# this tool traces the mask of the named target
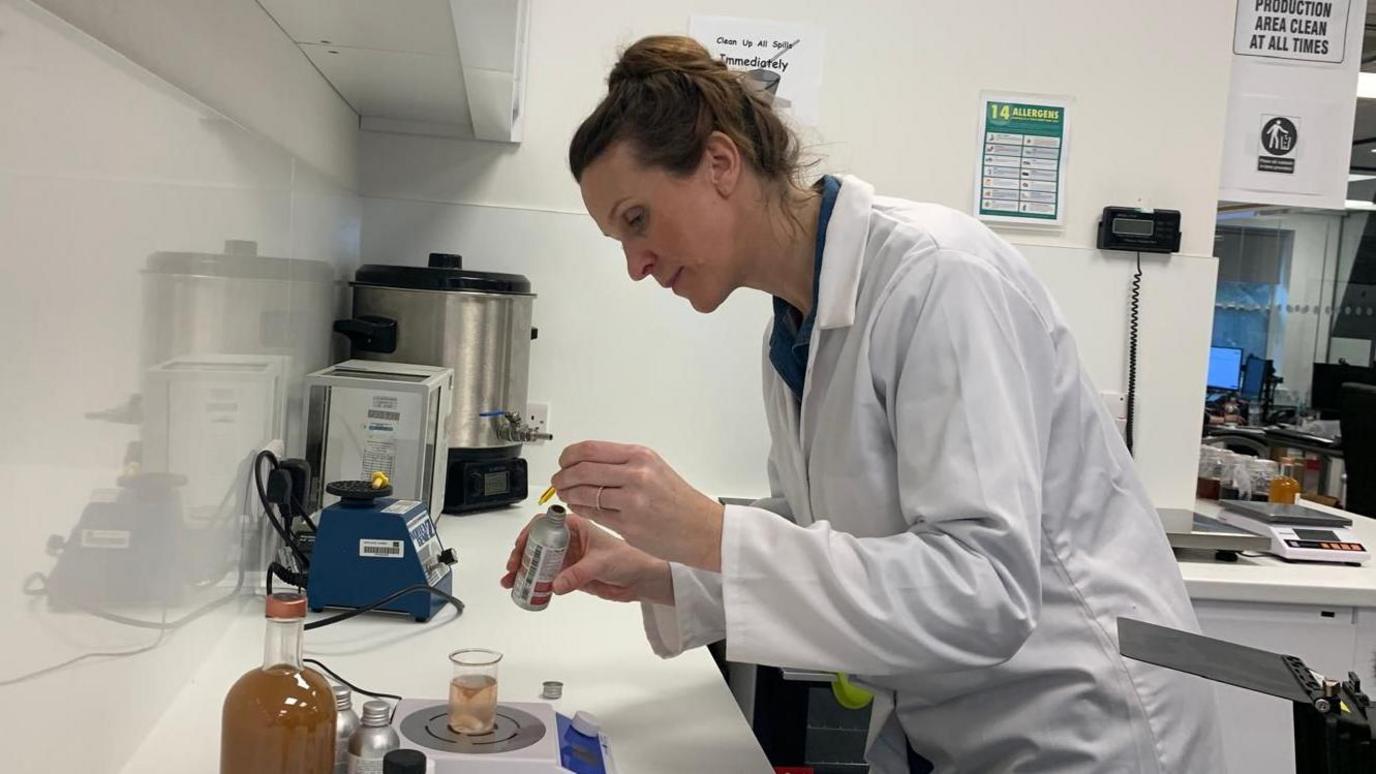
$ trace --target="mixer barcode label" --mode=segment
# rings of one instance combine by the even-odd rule
[[[374,409],[368,411],[368,418],[373,419],[393,421],[399,421],[401,417],[400,412],[394,411],[389,411]]]
[[[367,557],[402,558],[405,554],[404,541],[394,540],[360,539],[359,544],[359,556]]]

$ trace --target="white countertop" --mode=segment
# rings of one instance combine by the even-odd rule
[[[620,774],[647,772],[770,772],[770,766],[707,650],[701,648],[667,661],[654,656],[644,638],[639,605],[609,603],[580,593],[555,599],[547,610],[533,614],[517,607],[498,583],[511,545],[531,507],[462,517],[446,516],[438,521],[441,538],[460,558],[455,570],[455,593],[467,606],[458,619],[448,606],[427,625],[383,615],[368,615],[306,633],[307,658],[316,658],[360,687],[416,698],[444,699],[449,675],[448,652],[463,647],[488,647],[504,653],[498,685],[502,701],[536,701],[544,680],[562,680],[564,697],[552,704],[564,715],[587,709],[600,717]],[[217,771],[220,712],[224,695],[236,678],[261,660],[263,628],[260,602],[250,604],[124,768],[125,774]]]
[[[1236,601],[1287,604],[1324,604],[1376,608],[1376,561],[1355,567],[1341,564],[1289,562],[1270,556],[1242,556],[1235,563],[1215,560],[1211,551],[1176,552],[1180,569],[1192,600]],[[1344,516],[1353,520],[1352,529],[1367,547],[1376,547],[1376,520],[1307,501],[1300,500],[1301,504],[1319,511]],[[1195,512],[1212,517],[1221,509],[1217,502],[1202,500],[1195,503]]]
[[[564,681],[563,698],[553,703],[565,715],[588,709],[601,718],[620,772],[769,772],[767,761],[707,651],[699,649],[667,661],[655,657],[645,641],[638,606],[613,604],[579,594],[556,599],[545,612],[531,613],[518,609],[498,583],[510,545],[531,508],[440,519],[439,530],[445,545],[456,549],[455,592],[466,604],[465,614],[457,619],[448,607],[427,625],[386,616],[370,615],[307,633],[307,656],[319,659],[351,681],[366,688],[420,698],[443,698],[448,676],[447,653],[461,647],[488,647],[504,652],[499,693],[507,701],[537,701],[543,680]],[[214,772],[217,767],[220,706],[234,679],[259,661],[262,644],[261,602],[250,602],[123,770],[127,774]],[[1376,564],[1357,566],[1286,562],[1273,557],[1242,557],[1235,563],[1216,561],[1210,552],[1186,552],[1177,556],[1191,599],[1282,604],[1325,604],[1376,608]],[[1376,521],[1306,502],[1308,507],[1353,517],[1353,529],[1366,544],[1376,546]],[[1199,501],[1194,510],[1207,516],[1217,512],[1218,503]]]

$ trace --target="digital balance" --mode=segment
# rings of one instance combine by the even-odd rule
[[[455,732],[448,726],[448,706],[444,700],[403,699],[396,707],[392,725],[400,737],[403,748],[417,749],[426,755],[434,774],[568,774],[616,774],[607,742],[594,717],[580,712],[571,720],[556,713],[552,705],[540,702],[515,702],[497,704],[493,729],[485,734],[470,735]]]
[[[1371,553],[1350,528],[1352,521],[1348,518],[1297,505],[1235,500],[1220,501],[1222,508],[1216,519],[1224,523],[1270,539],[1268,552],[1287,560],[1360,564],[1370,560]]]

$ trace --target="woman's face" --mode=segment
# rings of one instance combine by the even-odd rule
[[[734,191],[739,171],[736,159],[722,158],[709,147],[697,169],[685,176],[674,175],[663,169],[640,164],[627,142],[616,142],[585,169],[580,184],[585,206],[605,235],[621,243],[631,279],[638,281],[651,276],[663,287],[688,300],[697,311],[705,313],[715,310],[738,285],[738,261],[735,236],[738,219],[730,194]]]

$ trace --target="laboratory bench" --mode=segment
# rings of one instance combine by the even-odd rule
[[[1376,688],[1372,665],[1376,641],[1376,562],[1355,566],[1339,564],[1290,562],[1269,556],[1242,555],[1234,562],[1218,560],[1212,551],[1177,551],[1178,565],[1205,635],[1298,657],[1313,669],[1343,680],[1349,670],[1357,672],[1368,692]],[[1229,686],[1216,684],[1228,771],[1258,774],[1289,774],[1295,770],[1291,708],[1287,702]],[[1302,500],[1303,506],[1353,519],[1352,529],[1366,546],[1376,546],[1376,520]],[[1193,510],[1212,517],[1221,509],[1216,501],[1199,500]]]
[[[695,649],[669,661],[655,657],[645,639],[639,605],[611,603],[581,593],[556,598],[546,610],[532,613],[518,608],[499,584],[511,544],[533,508],[525,507],[458,517],[444,515],[437,524],[442,541],[458,553],[453,589],[467,607],[460,617],[447,607],[428,624],[374,613],[306,633],[306,657],[319,660],[351,682],[369,690],[443,701],[450,676],[449,652],[464,647],[485,647],[503,652],[499,678],[500,701],[539,701],[543,681],[563,681],[563,697],[551,703],[563,715],[590,710],[600,721],[619,774],[646,772],[771,772],[770,765],[707,649]],[[221,702],[236,678],[261,662],[263,631],[261,600],[248,603],[122,771],[126,774],[217,771]],[[356,709],[366,697],[355,695]]]
[[[508,550],[530,508],[439,519],[440,538],[458,553],[454,588],[467,607],[461,617],[446,608],[428,625],[383,615],[369,615],[306,633],[307,654],[364,688],[412,697],[443,699],[449,674],[448,653],[462,647],[488,647],[504,652],[498,692],[504,701],[537,701],[543,680],[562,680],[565,691],[554,707],[566,716],[583,709],[599,716],[619,772],[770,772],[770,765],[708,650],[699,648],[667,661],[654,656],[645,640],[639,606],[611,603],[580,594],[557,598],[546,611],[532,613],[517,608],[497,582],[503,572]],[[1317,670],[1339,676],[1355,669],[1369,686],[1376,686],[1371,667],[1376,641],[1376,564],[1353,566],[1291,563],[1265,556],[1242,556],[1235,562],[1219,561],[1212,552],[1178,552],[1182,575],[1205,634],[1300,657]],[[263,630],[260,602],[248,603],[122,771],[128,774],[217,770],[220,704],[232,681],[260,660]],[[1261,773],[1294,771],[1290,708],[1284,702],[1220,684],[1217,689],[1229,770]],[[1351,516],[1359,539],[1376,546],[1376,521],[1306,502],[1309,507]],[[1194,510],[1207,516],[1218,512],[1218,503],[1199,501]]]

